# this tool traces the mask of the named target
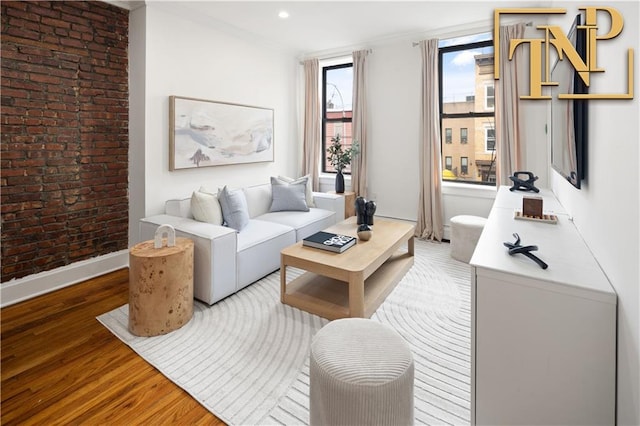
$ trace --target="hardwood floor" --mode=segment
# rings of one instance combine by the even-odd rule
[[[95,317],[128,302],[128,269],[118,271],[30,300],[0,310],[1,324],[1,425],[26,424],[180,424],[225,425],[185,392],[148,364],[98,322]]]

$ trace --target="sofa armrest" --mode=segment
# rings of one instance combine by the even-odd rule
[[[317,208],[323,209],[335,212],[335,224],[345,219],[345,198],[340,195],[327,193],[317,192],[313,192],[314,203]]]
[[[167,215],[176,216],[193,219],[193,216],[191,212],[191,198],[186,198],[182,199],[172,199],[165,202],[165,212]]]
[[[236,291],[236,260],[237,244],[236,231],[230,228],[197,221],[193,219],[168,215],[157,215],[140,219],[139,226],[139,236],[141,241],[153,240],[158,226],[165,224],[173,226],[177,235],[194,240],[194,297],[211,305]]]

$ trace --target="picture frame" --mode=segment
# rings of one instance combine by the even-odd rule
[[[274,161],[274,110],[269,108],[178,96],[169,96],[169,118],[170,162],[169,167],[171,171],[204,167]]]

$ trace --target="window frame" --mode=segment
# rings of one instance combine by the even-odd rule
[[[440,126],[441,136],[443,129],[443,120],[448,119],[481,118],[486,117],[492,119],[495,127],[495,108],[486,109],[486,88],[489,84],[485,84],[485,98],[483,99],[484,111],[470,111],[466,113],[444,113],[443,84],[444,75],[443,72],[444,55],[449,53],[488,47],[493,47],[495,41],[491,38],[486,40],[468,43],[443,46],[438,48],[438,72],[439,96]],[[474,185],[489,186],[495,186],[495,182],[487,181],[465,181],[459,183]],[[441,178],[443,182],[457,182],[454,180]],[[443,154],[443,148],[445,144],[441,142],[441,157]],[[494,88],[494,106],[495,104],[495,84],[492,84]],[[485,152],[491,153],[495,153],[495,143],[494,150]],[[477,132],[478,127],[473,128],[473,132]],[[485,129],[485,149],[486,147],[486,127]]]
[[[487,111],[495,111],[495,84],[491,83],[485,83],[484,86],[484,109]],[[493,95],[490,97],[488,94],[488,89],[490,88],[494,89],[493,90]],[[488,102],[489,98],[493,100],[493,106],[488,106]]]
[[[463,144],[467,144],[468,142],[468,128],[464,127],[461,127],[460,130],[460,143]],[[465,131],[464,134],[465,133],[463,137],[463,130]]]
[[[452,138],[453,133],[452,128],[445,128],[445,143],[448,144],[452,144],[453,136]]]
[[[320,83],[322,92],[321,95],[322,110],[321,123],[321,173],[332,174],[337,174],[336,171],[327,169],[328,164],[327,157],[327,137],[326,130],[328,122],[341,123],[352,123],[352,117],[348,117],[344,116],[336,119],[327,119],[327,82],[326,84],[327,71],[345,68],[353,68],[353,61],[332,65],[322,66],[321,81]],[[350,175],[351,173],[350,166],[343,171],[343,175]],[[345,135],[341,135],[342,138]]]
[[[495,130],[495,126],[484,125],[484,139],[485,153],[492,153],[496,151],[496,141]],[[493,149],[489,149],[489,145],[488,144],[489,140],[489,136],[488,135],[489,131],[493,131]]]
[[[463,155],[460,159],[460,174],[463,175],[468,175],[469,173],[469,161],[468,157],[464,156]],[[466,164],[464,164],[465,162],[466,160]]]
[[[446,156],[445,159],[445,169],[448,170],[452,171],[453,169],[453,157],[451,156]]]

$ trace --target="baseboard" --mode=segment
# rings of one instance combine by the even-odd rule
[[[443,227],[443,242],[450,242],[450,225],[446,223]],[[416,221],[414,220],[407,219],[397,218],[386,216],[375,216],[378,217],[395,220],[399,220],[407,222],[416,225]]]
[[[6,282],[0,285],[0,307],[4,307],[78,283],[128,266],[129,261],[128,250],[123,250],[113,253],[78,262],[49,271],[42,272]]]

